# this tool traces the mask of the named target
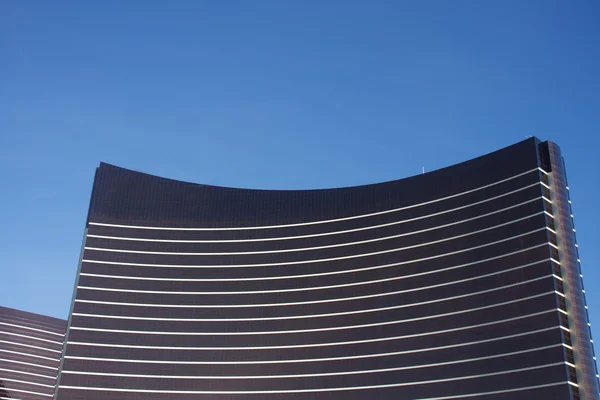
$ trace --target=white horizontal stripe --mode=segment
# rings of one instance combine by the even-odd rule
[[[382,269],[422,261],[423,259],[407,261],[396,263],[385,264],[350,270],[336,271],[299,275],[283,275],[271,277],[225,278],[160,278],[116,275],[108,275],[84,273],[80,273],[80,275],[116,279],[142,280],[161,281],[178,282],[182,281],[187,282],[224,282],[253,281],[293,279],[350,273],[376,269]],[[405,275],[388,279],[404,279],[447,271],[498,259],[525,252],[547,245],[547,243],[542,243],[531,247],[516,251],[472,262],[430,271],[426,271],[409,275]],[[385,279],[379,280],[363,282],[369,283],[383,282]],[[329,288],[327,285],[320,287],[312,287],[312,289]],[[472,248],[464,250],[465,251],[473,250]],[[361,281],[356,284],[364,284]]]
[[[549,190],[551,190],[551,188],[542,181],[540,181],[540,184],[545,187]]]
[[[48,394],[30,391],[18,389],[10,388],[8,388],[4,389],[10,392],[11,395],[13,393],[11,392],[16,392],[29,394],[43,396],[50,397],[54,396],[52,394]],[[10,400],[14,400],[15,399],[9,398]]]
[[[550,387],[564,385],[571,382],[565,381],[561,382],[530,386],[517,388],[505,389],[494,391],[474,393],[465,394],[439,397],[421,398],[414,400],[445,400],[460,399],[472,397],[479,397],[497,394],[501,394],[510,393],[529,390],[545,388]]]
[[[282,293],[304,291],[311,291],[356,286],[407,279],[408,276],[400,276],[375,280],[371,281],[357,282],[346,284],[285,289],[254,291],[237,291],[233,292],[221,291],[206,292],[206,291],[199,292],[185,291],[162,291],[148,290],[126,289],[120,289],[92,286],[76,286],[79,289],[115,292],[136,293],[169,294],[174,294],[178,295],[183,294],[210,295],[238,295],[255,294],[278,293]],[[549,259],[545,259],[534,262],[495,272],[461,280],[446,282],[442,284],[421,287],[413,289],[407,289],[403,291],[393,292],[392,293],[399,293],[417,290],[424,290],[429,288],[459,283],[504,273],[518,269],[549,261]],[[563,281],[560,277],[553,275],[555,277]],[[282,303],[286,305],[291,303]],[[83,274],[80,275],[88,276]]]
[[[574,364],[567,362],[565,362],[565,364],[573,368],[576,368]]]
[[[79,316],[97,318],[122,319],[129,320],[173,321],[188,322],[215,322],[248,321],[284,320],[293,319],[317,318],[346,315],[350,315],[413,307],[464,298],[492,292],[508,288],[522,285],[551,277],[553,275],[546,275],[525,281],[521,281],[507,285],[484,290],[480,291],[420,302],[397,305],[379,308],[365,309],[344,312],[317,314],[275,317],[245,318],[236,318],[230,319],[224,318],[216,319],[162,318],[119,316],[95,314],[73,313],[72,316]],[[430,289],[479,279],[522,268],[523,266],[512,269],[452,282],[391,292],[373,294],[353,297],[339,298],[311,301],[283,303],[262,304],[240,305],[239,308],[260,307],[267,307],[287,305],[296,305],[317,304],[346,301],[388,296]],[[232,308],[237,306],[227,305],[221,308]],[[539,262],[533,264],[539,264]]]
[[[125,348],[161,349],[176,350],[205,350],[209,351],[213,350],[224,351],[253,350],[268,350],[277,349],[306,348],[321,347],[325,345],[330,346],[337,346],[381,342],[441,334],[460,331],[499,324],[507,322],[512,322],[553,312],[556,312],[556,308],[548,310],[511,318],[479,324],[441,330],[406,335],[349,341],[305,344],[266,346],[234,347],[187,347],[155,346],[123,345],[116,344],[96,343],[74,342],[68,342],[77,345],[104,347]]]
[[[57,367],[52,367],[50,366],[37,364],[20,361],[9,359],[4,359],[3,362],[15,363],[16,364],[25,365],[39,368],[43,368],[53,370],[55,373],[57,369]]]
[[[454,284],[462,281],[455,281],[428,286],[422,286],[415,288],[382,293],[369,294],[360,296],[334,298],[319,300],[303,301],[299,301],[284,303],[243,304],[195,304],[193,308],[244,308],[267,307],[273,307],[294,306],[312,304],[316,304],[335,303],[344,301],[370,299],[370,298],[390,296],[398,294],[414,292]],[[134,303],[138,306],[153,306],[152,304]],[[115,289],[114,291],[129,293],[129,290],[121,290]],[[480,277],[469,278],[464,281],[479,279]],[[551,275],[536,278],[536,280],[550,277]],[[114,303],[128,306],[132,303]],[[165,304],[159,304],[163,307],[171,307],[171,305]],[[519,285],[527,282],[519,282],[512,285]],[[531,265],[525,265],[517,268],[527,267]],[[80,287],[80,289],[91,289],[86,287]],[[543,260],[532,264],[539,264]],[[286,319],[293,319],[293,317],[285,318]],[[498,289],[489,289],[492,291]],[[279,317],[273,317],[275,320]],[[107,304],[105,302],[101,304]]]
[[[435,383],[450,382],[492,376],[503,375],[563,365],[563,362],[523,368],[512,370],[458,377],[423,381],[397,383],[366,386],[343,387],[304,389],[280,390],[241,391],[186,391],[164,390],[131,389],[113,388],[87,387],[68,386],[60,385],[59,388],[64,389],[107,391],[142,393],[189,394],[210,394],[214,395],[227,394],[271,394],[321,392],[331,392],[368,389],[411,386]]]
[[[57,344],[61,346],[62,346],[63,342],[62,341],[60,342],[52,340],[44,339],[37,337],[19,334],[0,330],[0,334],[3,334],[15,336],[29,339],[41,341],[49,343]]]
[[[44,387],[52,388],[56,387],[54,385],[50,385],[33,382],[29,381],[25,381],[5,378],[0,376],[0,382],[4,381],[9,382],[19,383],[23,384],[39,386]],[[10,391],[14,390],[11,388],[6,388]]]
[[[371,256],[375,255],[392,253],[398,251],[398,249],[390,249],[381,251],[331,258],[283,262],[277,263],[249,264],[210,265],[188,265],[166,264],[149,264],[105,261],[84,259],[83,262],[103,264],[151,267],[186,268],[206,269],[238,268],[281,266],[327,262]],[[433,256],[421,258],[421,259],[405,261],[404,264],[433,259],[464,252],[493,245],[534,233],[547,230],[547,227],[542,227],[528,232],[481,245]],[[338,274],[343,272],[337,271],[329,274]],[[367,270],[361,269],[349,270],[352,271]],[[474,234],[479,232],[473,232],[468,235]],[[402,263],[398,263],[395,265],[402,265]],[[369,268],[375,269],[373,266]],[[432,242],[426,244],[432,244]]]
[[[55,380],[56,378],[56,376],[51,376],[33,373],[20,370],[15,370],[3,368],[0,368],[0,371],[8,372],[12,372],[20,374],[28,375]]]
[[[22,356],[38,358],[57,362],[60,361],[60,357],[55,359],[56,358],[52,358],[36,355],[37,354],[26,353],[14,351],[3,349],[0,348],[0,352],[8,353],[13,354],[22,355]]]
[[[560,249],[555,245],[554,244],[549,242],[549,245],[554,248],[558,250]]]
[[[307,374],[273,375],[267,375],[215,376],[192,376],[170,375],[151,375],[110,373],[79,371],[62,371],[63,374],[73,374],[93,376],[104,376],[119,377],[142,378],[179,379],[200,379],[204,380],[213,379],[217,380],[248,379],[276,379],[295,378],[314,377],[355,375],[387,372],[437,367],[439,366],[452,365],[511,356],[520,354],[524,354],[552,348],[562,347],[560,343],[552,345],[495,355],[465,359],[436,363],[379,369],[352,371],[334,372]],[[103,361],[122,361],[120,360],[91,358],[84,358],[88,360]],[[144,361],[136,360],[143,363]]]
[[[168,252],[152,251],[130,250],[92,247],[84,246],[85,250],[134,254],[149,254],[160,255],[183,256],[216,256],[239,255],[276,254],[281,253],[318,250],[346,246],[351,246],[393,239],[410,235],[414,233],[405,233],[401,234],[378,238],[340,244],[301,248],[278,250],[257,251],[235,252]],[[392,251],[401,251],[441,243],[485,232],[516,223],[545,213],[542,211],[520,218],[490,227],[479,230],[437,240],[393,249]],[[320,260],[308,260],[313,262],[320,261],[327,261],[328,259]]]
[[[60,350],[56,350],[45,347],[36,346],[25,344],[23,343],[10,341],[0,340],[0,343],[8,344],[13,345],[25,347],[38,349],[46,351],[58,353],[62,353],[62,351]]]
[[[544,196],[542,196],[542,199],[547,201],[548,203],[552,204],[552,201]]]
[[[44,330],[40,329],[32,328],[30,327],[13,324],[2,322],[0,322],[0,325],[15,327],[22,329],[30,330],[45,333],[62,337],[64,337],[64,334]]]
[[[350,233],[381,228],[386,227],[403,224],[433,217],[461,210],[502,198],[539,185],[535,183],[513,191],[507,192],[500,195],[451,209],[408,219],[382,224],[338,231],[293,236],[273,237],[269,237],[250,239],[232,239],[210,240],[186,240],[137,238],[88,234],[87,237],[104,239],[130,241],[165,243],[234,243],[275,241],[297,239],[309,238],[334,235]],[[535,198],[510,207],[472,218],[473,219],[480,218],[524,205],[541,199],[541,196]],[[413,232],[413,234],[434,229],[439,229],[443,226]],[[467,219],[446,225],[448,226],[468,221]]]
[[[363,359],[403,355],[427,352],[443,350],[499,341],[558,329],[558,325],[547,328],[505,336],[482,340],[441,346],[382,353],[333,357],[323,358],[301,359],[254,360],[250,361],[239,360],[235,361],[195,361],[173,360],[145,360],[119,359],[96,358],[72,356],[66,356],[65,359],[71,359],[116,362],[144,364],[164,364],[187,365],[233,365],[274,364],[301,363],[318,362]],[[317,345],[320,347],[329,346],[329,342]],[[177,348],[178,350],[189,351],[191,348]],[[118,346],[129,348],[140,348],[137,346]],[[240,348],[246,350],[255,350],[255,348]],[[88,344],[93,348],[96,344]],[[103,346],[113,348],[116,346]]]
[[[103,332],[126,333],[157,335],[172,335],[195,336],[227,336],[256,335],[284,334],[314,332],[331,331],[345,329],[353,329],[389,325],[411,322],[444,317],[446,316],[462,314],[501,306],[540,297],[555,293],[553,291],[535,295],[486,306],[440,314],[431,315],[427,316],[401,320],[389,321],[358,325],[346,326],[340,326],[321,328],[278,331],[266,331],[258,332],[254,331],[240,332],[167,332],[145,331],[107,329],[80,327],[71,326],[71,330],[98,331]]]
[[[579,387],[579,385],[570,381],[568,381],[568,384],[575,387]]]
[[[227,305],[218,305],[214,306],[210,305],[160,304],[152,304],[134,303],[120,302],[100,301],[79,299],[75,299],[75,302],[95,304],[117,305],[124,306],[142,307],[169,308],[220,308],[227,307]],[[412,277],[440,272],[464,267],[501,258],[547,245],[544,243],[527,249],[501,255],[478,261],[450,267],[438,270],[425,272],[406,276],[407,277]],[[397,263],[374,267],[376,268],[380,268],[397,265],[406,263]],[[232,307],[242,308],[253,307],[252,305],[237,305]],[[557,292],[559,294],[564,297],[565,296]]]
[[[450,199],[478,191],[527,175],[536,170],[536,168],[505,179],[473,189],[462,192],[452,195],[420,203],[393,209],[353,216],[333,219],[290,224],[286,224],[265,226],[243,227],[219,228],[209,228],[205,227],[197,228],[158,227],[116,224],[89,222],[89,225],[105,226],[132,229],[164,230],[185,231],[204,231],[247,230],[262,229],[281,228],[323,224],[342,221],[364,218],[379,215],[410,209]]]
[[[345,284],[296,288],[275,290],[253,291],[231,292],[192,292],[196,294],[241,294],[264,293],[276,293],[287,292],[310,291],[346,287],[358,286],[406,279],[427,274],[436,273],[465,266],[461,265],[422,273],[406,275],[367,281],[356,282]],[[115,279],[139,280],[162,281],[170,282],[175,281],[204,281],[204,279],[177,279],[161,278],[127,277],[84,273],[80,273],[80,276],[85,276],[106,278]],[[507,272],[519,268],[539,263],[548,260],[540,260],[540,261],[526,265],[519,266],[511,269],[497,272],[498,273]],[[101,288],[97,287],[78,286],[78,288],[87,289],[96,289],[101,290]],[[163,293],[192,293],[190,292],[174,292],[171,291]],[[136,292],[131,290],[123,290],[127,292]],[[148,291],[139,291],[143,293]],[[481,277],[488,275],[482,275]]]
[[[75,301],[99,304],[116,304],[124,306],[175,308],[244,308],[267,307],[275,307],[295,305],[318,304],[337,302],[370,298],[381,297],[398,294],[429,289],[481,278],[491,275],[490,274],[472,278],[466,278],[466,280],[449,282],[427,286],[422,286],[415,288],[392,292],[379,293],[359,296],[340,298],[331,298],[319,300],[279,303],[247,304],[219,304],[215,305],[201,304],[188,305],[188,306],[173,304],[129,303],[83,300],[77,300]],[[77,289],[90,290],[98,290],[102,291],[132,293],[134,292],[141,293],[145,293],[142,291],[134,291],[123,289],[117,289],[86,287],[82,286]],[[512,271],[514,269],[528,267],[548,260],[541,260],[539,261],[491,274],[492,275],[499,273]],[[202,292],[184,292],[180,293],[174,292],[164,292],[167,294],[202,294]],[[246,294],[242,292],[228,293],[229,294]],[[161,292],[144,292],[156,294]]]

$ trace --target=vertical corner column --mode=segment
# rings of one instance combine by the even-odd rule
[[[568,194],[566,174],[560,148],[552,142],[547,142],[551,172],[549,174],[557,241],[566,300],[566,304],[573,347],[573,352],[580,395],[583,400],[596,400],[600,399],[598,382],[591,340],[591,334],[585,307],[585,297],[578,258],[571,208]]]

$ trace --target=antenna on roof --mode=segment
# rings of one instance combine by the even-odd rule
[[[424,166],[422,168],[422,173],[424,174],[425,173]]]

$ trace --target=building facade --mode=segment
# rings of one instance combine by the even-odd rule
[[[158,399],[193,400],[450,399],[598,399],[598,383],[563,162],[557,145],[533,138],[476,159],[411,178],[364,186],[324,190],[276,191],[225,188],[174,181],[103,164],[97,168],[55,400],[154,400]]]
[[[0,307],[0,399],[43,400],[51,399],[54,393],[65,334],[67,321],[4,307]]]

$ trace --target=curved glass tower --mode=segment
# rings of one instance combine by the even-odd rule
[[[97,168],[62,364],[55,400],[175,399],[180,400],[464,399],[598,399],[598,385],[562,158],[556,145],[533,138],[476,159],[411,178],[364,186],[322,190],[274,191],[226,188],[174,181],[103,164]]]

